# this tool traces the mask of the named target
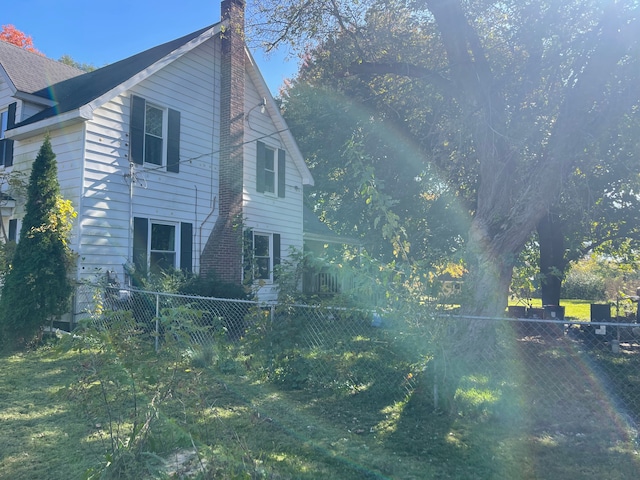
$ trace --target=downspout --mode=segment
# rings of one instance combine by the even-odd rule
[[[82,254],[80,251],[82,232],[82,224],[85,194],[86,158],[87,125],[85,121],[83,125],[82,144],[84,146],[81,161],[80,189],[80,193],[78,201],[78,207],[76,228],[77,233],[76,237],[77,245],[77,251],[79,255],[76,271],[76,280],[78,283],[81,279],[81,273],[80,263],[82,260]],[[73,311],[72,316],[73,318]]]
[[[128,268],[125,269],[125,283],[130,287],[132,286],[131,277],[129,273],[130,269],[133,265],[133,236],[134,232],[133,221],[133,206],[134,184],[134,164],[132,160],[130,146],[131,142],[129,140],[129,155],[127,156],[129,163],[129,173],[124,175],[129,177],[129,232],[127,242],[127,262]]]

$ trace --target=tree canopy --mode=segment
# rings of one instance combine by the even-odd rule
[[[357,3],[337,0],[313,0],[303,3],[286,1],[260,2],[268,18],[260,33],[270,47],[286,40],[325,63],[334,62],[332,87],[346,92],[356,82],[367,97],[358,97],[379,111],[422,151],[422,161],[438,168],[454,192],[464,193],[472,218],[467,236],[467,263],[470,273],[467,312],[496,315],[504,310],[515,259],[543,217],[556,205],[576,171],[590,171],[598,163],[592,145],[610,145],[611,128],[625,115],[636,116],[639,92],[636,88],[640,34],[638,14],[640,7],[636,1],[605,2],[584,0],[562,1],[502,2],[439,0],[408,2],[389,0],[365,0]]]

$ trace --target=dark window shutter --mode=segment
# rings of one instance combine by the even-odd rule
[[[13,139],[0,139],[0,165],[3,165],[7,167],[12,166],[13,162]]]
[[[180,236],[180,270],[187,272],[192,272],[193,268],[192,264],[193,244],[193,228],[191,223],[185,222],[181,223]]]
[[[168,114],[168,133],[167,156],[167,171],[177,173],[179,173],[180,161],[180,112],[175,110],[169,109]]]
[[[265,160],[266,154],[265,143],[258,141],[257,144],[256,172],[256,190],[261,193],[264,193],[265,189]]]
[[[281,238],[280,234],[273,234],[273,267],[275,272],[276,267],[281,264]]]
[[[14,140],[5,138],[5,139],[0,140],[0,165],[4,165],[6,167],[13,166],[13,148]],[[14,102],[9,105],[7,113],[7,129],[11,129],[15,126],[16,122],[16,116],[17,102]]]
[[[285,177],[286,159],[286,155],[284,150],[280,149],[278,151],[278,197],[285,198]]]
[[[144,99],[135,95],[131,97],[130,133],[130,149],[131,161],[137,164],[143,164],[144,158],[144,133],[145,107],[146,103]]]
[[[5,149],[4,156],[5,156],[4,160],[4,164],[7,168],[8,167],[13,165],[13,154],[14,140],[12,139],[5,139]]]
[[[253,253],[254,249],[253,244],[253,229],[246,229],[243,233],[243,282],[249,282],[253,280]]]
[[[15,126],[16,122],[16,118],[17,102],[14,102],[10,104],[8,108],[7,129],[11,129]]]
[[[11,241],[16,241],[17,239],[17,219],[11,219],[9,220],[8,231],[8,240]]]
[[[147,218],[138,217],[134,217],[133,240],[133,261],[138,275],[142,276],[146,275],[147,269],[147,249],[149,224]]]

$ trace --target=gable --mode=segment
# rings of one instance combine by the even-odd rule
[[[8,135],[18,140],[58,123],[90,119],[95,109],[142,81],[221,31],[223,24],[218,23],[161,45],[157,46],[133,56],[102,68],[55,83],[32,93],[38,97],[56,102],[54,106],[47,108],[17,124]]]

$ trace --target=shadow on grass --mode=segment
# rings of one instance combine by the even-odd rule
[[[73,369],[78,360],[77,356],[71,355],[62,358],[45,346],[33,351],[8,353],[0,357],[0,425],[0,478],[24,479],[39,478],[81,478],[85,470],[102,455],[102,448],[86,442],[95,430],[89,425],[77,406],[65,396],[66,387],[75,379]]]
[[[622,386],[637,381],[631,373],[639,371],[629,366],[629,355],[622,359],[600,354],[596,359],[569,338],[550,335],[521,336],[513,334],[498,368],[476,365],[461,378],[457,390],[456,412],[444,415],[434,409],[432,383],[426,374],[417,380],[415,389],[404,398],[390,395],[388,390],[371,388],[348,395],[304,392],[286,392],[287,399],[297,398],[299,406],[317,426],[333,432],[334,440],[318,443],[346,462],[365,468],[368,474],[391,478],[534,478],[564,479],[577,478],[638,478],[640,474],[635,430],[620,398],[635,389]],[[601,368],[594,368],[595,361]]]

